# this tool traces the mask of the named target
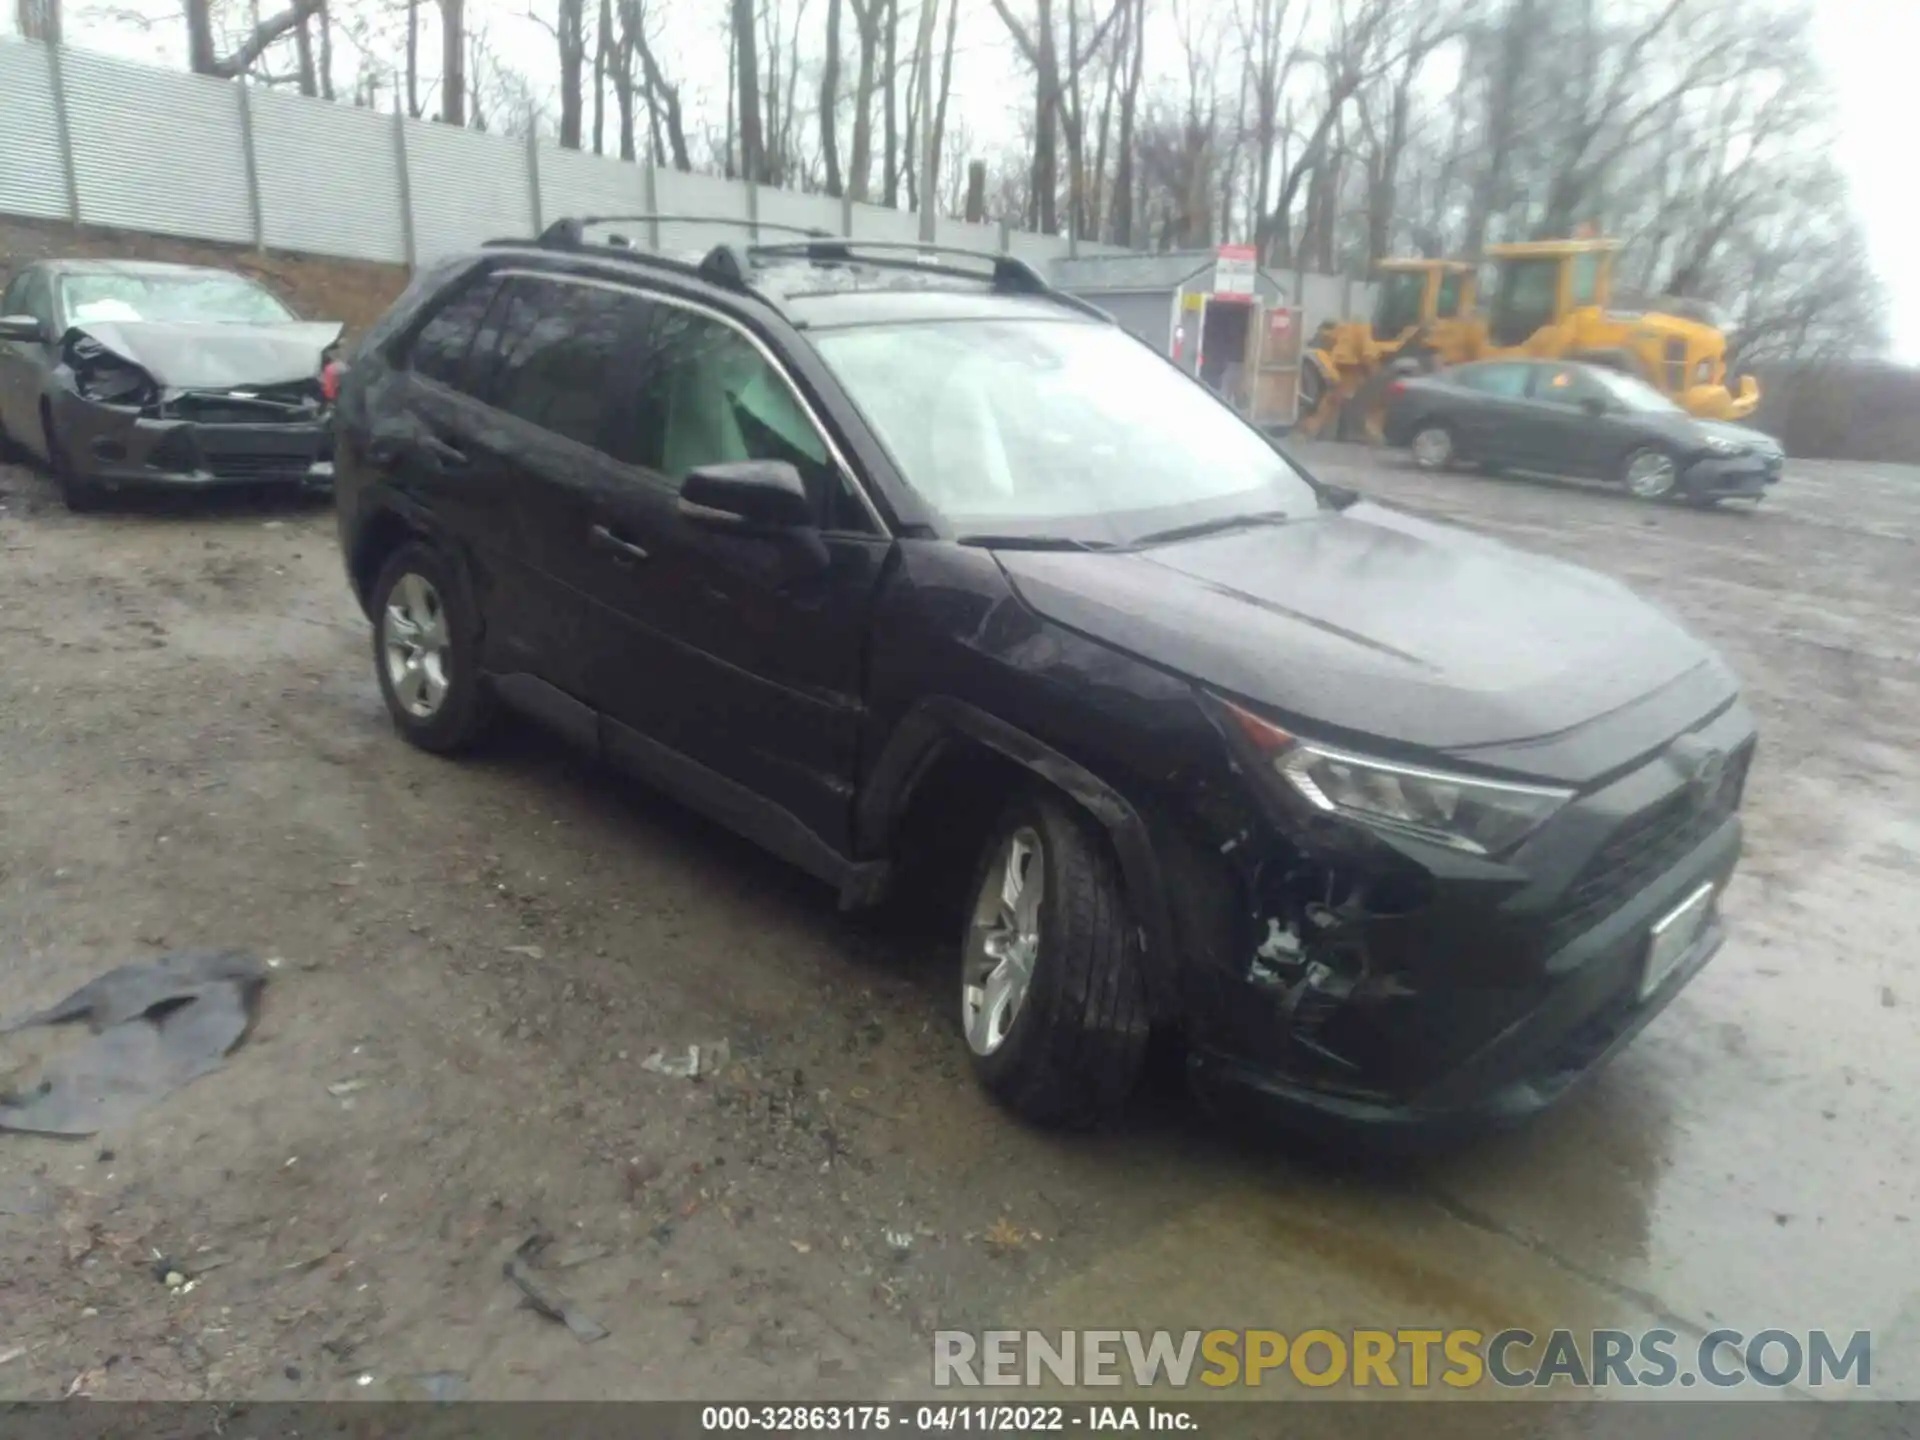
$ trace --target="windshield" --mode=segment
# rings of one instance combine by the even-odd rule
[[[1589,372],[1593,379],[1603,386],[1611,398],[1630,411],[1646,413],[1682,413],[1680,407],[1660,392],[1639,379],[1602,367],[1592,367]]]
[[[1316,492],[1265,439],[1208,392],[1141,343],[1108,326],[1078,322],[1014,320],[910,323],[821,332],[814,337],[819,350],[877,433],[908,483],[962,534],[1063,535],[1080,540],[1125,544],[1162,530],[1238,514],[1301,516],[1318,509]]]
[[[137,273],[68,274],[59,280],[62,308],[68,325],[92,321],[238,323],[287,323],[296,317],[268,291],[238,276],[213,272],[181,274]]]

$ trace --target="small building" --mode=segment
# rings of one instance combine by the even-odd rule
[[[1223,246],[1215,250],[1187,250],[1153,254],[1105,254],[1053,258],[1048,267],[1053,284],[1104,309],[1127,331],[1163,352],[1261,425],[1286,425],[1295,419],[1301,350],[1305,336],[1323,320],[1343,318],[1353,305],[1366,306],[1370,287],[1315,273],[1274,272],[1256,265],[1252,246]]]

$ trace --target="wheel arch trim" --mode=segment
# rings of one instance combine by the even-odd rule
[[[930,696],[917,701],[894,727],[856,801],[855,830],[865,854],[882,854],[890,846],[920,787],[940,759],[956,744],[979,746],[1006,759],[1070,799],[1097,822],[1113,847],[1139,932],[1149,996],[1156,1015],[1170,1013],[1178,993],[1173,925],[1160,861],[1147,826],[1136,807],[1109,783],[1044,741],[967,702],[951,696]]]

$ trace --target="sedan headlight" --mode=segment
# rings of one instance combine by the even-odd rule
[[[1743,453],[1746,447],[1741,443],[1725,436],[1709,434],[1704,437],[1704,443],[1707,449],[1715,454],[1730,455]]]
[[[1228,706],[1240,728],[1268,758],[1276,775],[1313,808],[1475,854],[1496,855],[1516,846],[1574,797],[1570,789],[1501,781],[1405,765],[1304,741],[1237,706]]]

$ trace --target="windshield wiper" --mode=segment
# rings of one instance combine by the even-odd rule
[[[970,534],[958,538],[957,544],[983,548],[1044,551],[1058,550],[1106,551],[1115,548],[1111,542],[1096,540],[1084,540],[1064,536],[1040,534],[1011,535]]]
[[[1286,523],[1294,518],[1290,513],[1281,511],[1268,511],[1225,516],[1149,533],[1137,538],[1133,543],[1137,546],[1178,541],[1238,529],[1262,525]]]

